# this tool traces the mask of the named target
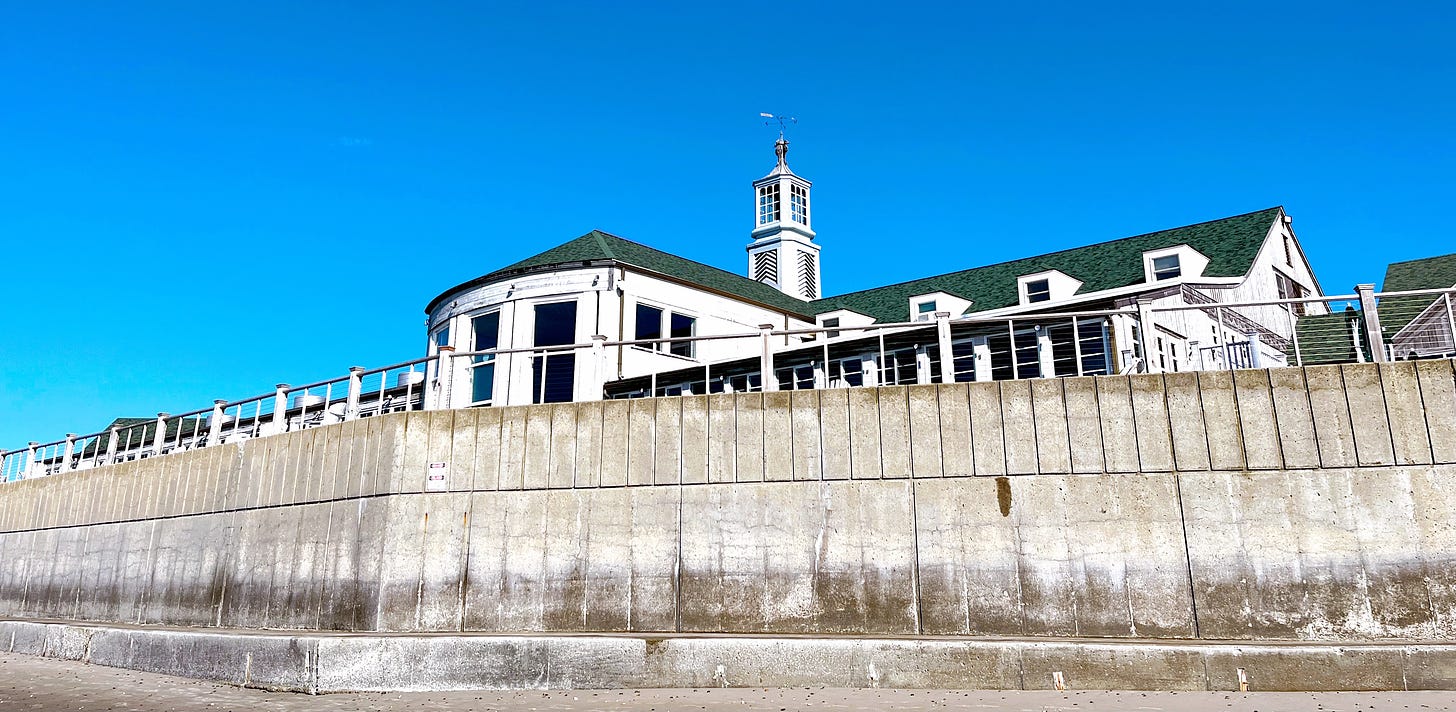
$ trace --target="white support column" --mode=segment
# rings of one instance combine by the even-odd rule
[[[607,335],[595,334],[590,337],[591,341],[590,357],[591,361],[590,374],[590,382],[584,386],[588,389],[584,401],[596,401],[604,399],[604,388],[609,366],[605,349],[605,343],[608,339]]]
[[[426,392],[427,400],[424,410],[436,410],[449,409],[451,402],[451,392],[453,385],[453,354],[455,350],[453,346],[446,345],[438,347],[435,382],[432,388]]]
[[[114,426],[109,430],[108,442],[106,452],[106,464],[115,463],[119,442],[119,429]]]
[[[1034,325],[1036,337],[1039,371],[1042,378],[1051,378],[1055,376],[1055,363],[1050,331],[1045,325]]]
[[[989,341],[984,336],[973,341],[973,353],[975,365],[974,372],[974,380],[978,382],[988,382],[993,380],[992,365],[992,359]]]
[[[75,439],[77,434],[67,432],[63,459],[59,471],[62,472],[68,472],[73,470],[72,461],[72,457],[74,453]]]
[[[1364,336],[1375,362],[1385,362],[1389,360],[1386,351],[1375,297],[1373,284],[1358,284],[1355,288],[1361,304],[1362,319],[1364,326]]]
[[[157,417],[155,430],[152,447],[154,455],[160,455],[165,441],[166,421],[169,416],[167,412],[160,412]]]
[[[273,433],[276,434],[286,432],[287,426],[286,420],[287,402],[287,394],[290,388],[289,384],[284,383],[280,383],[275,386],[275,391],[273,417]]]
[[[36,449],[40,444],[36,441],[30,441],[27,446],[26,457],[21,475],[22,479],[27,479],[35,476],[36,453]]]
[[[224,412],[224,407],[228,401],[217,398],[214,402],[210,418],[210,428],[207,442],[210,445],[216,445],[221,443]]]
[[[1251,333],[1248,338],[1248,345],[1250,356],[1250,366],[1253,368],[1263,368],[1263,358],[1261,352],[1261,344],[1262,346],[1261,336],[1257,333]]]
[[[939,375],[941,383],[954,383],[954,368],[951,331],[950,324],[950,312],[941,311],[934,314],[936,321],[938,346],[940,353]]]
[[[1142,360],[1143,372],[1152,373],[1160,369],[1155,369],[1154,362],[1149,356],[1148,351],[1150,345],[1156,337],[1156,327],[1153,320],[1151,305],[1153,300],[1145,297],[1141,297],[1136,300],[1139,317],[1139,328],[1141,333],[1140,344],[1140,353],[1134,355]]]
[[[362,382],[362,374],[367,370],[360,366],[354,366],[349,369],[348,387],[344,417],[345,422],[358,419]]]
[[[772,324],[761,324],[759,327],[760,331],[761,351],[760,370],[761,374],[762,390],[768,392],[779,390],[777,381],[773,371],[773,357],[771,333],[774,328]]]

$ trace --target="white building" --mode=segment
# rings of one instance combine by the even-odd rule
[[[443,405],[459,407],[689,393],[1002,379],[1284,364],[1291,360],[1291,338],[1304,306],[1283,304],[1218,308],[1225,304],[1322,295],[1285,212],[1276,208],[830,297],[822,296],[820,248],[811,221],[811,184],[787,167],[788,142],[779,139],[774,170],[752,184],[755,213],[744,274],[733,273],[596,231],[447,290],[426,306],[431,355],[444,345],[463,355],[446,374],[431,374]],[[773,351],[769,384],[760,377],[766,343]],[[819,328],[826,333],[773,333]]]

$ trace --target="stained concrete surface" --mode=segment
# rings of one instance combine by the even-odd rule
[[[612,710],[644,712],[659,710],[700,710],[706,712],[757,710],[973,710],[1049,712],[1066,710],[1213,711],[1257,711],[1450,710],[1456,707],[1450,692],[1300,693],[902,690],[832,688],[597,690],[538,690],[392,693],[346,693],[316,696],[242,688],[216,683],[0,652],[0,710],[158,710],[224,712],[229,710],[372,711],[435,710],[440,712],[508,710],[563,711]]]

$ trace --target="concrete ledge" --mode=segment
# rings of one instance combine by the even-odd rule
[[[1054,689],[1058,673],[1068,689],[1163,690],[1238,690],[1241,669],[1252,691],[1456,690],[1456,644],[1415,642],[1349,643],[1272,642],[931,637],[895,638],[756,636],[524,635],[396,634],[325,634],[88,625],[59,622],[0,621],[0,647],[8,651],[275,690],[315,693],[354,691],[432,691],[482,689],[571,689],[812,686],[929,689]]]

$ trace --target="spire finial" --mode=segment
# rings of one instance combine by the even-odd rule
[[[785,137],[785,131],[788,124],[797,124],[797,117],[782,115],[777,115],[767,112],[760,112],[760,117],[767,119],[764,123],[768,126],[776,124],[780,127],[779,137],[775,145],[775,152],[778,160],[776,172],[787,172],[786,154],[788,149],[788,142]]]

